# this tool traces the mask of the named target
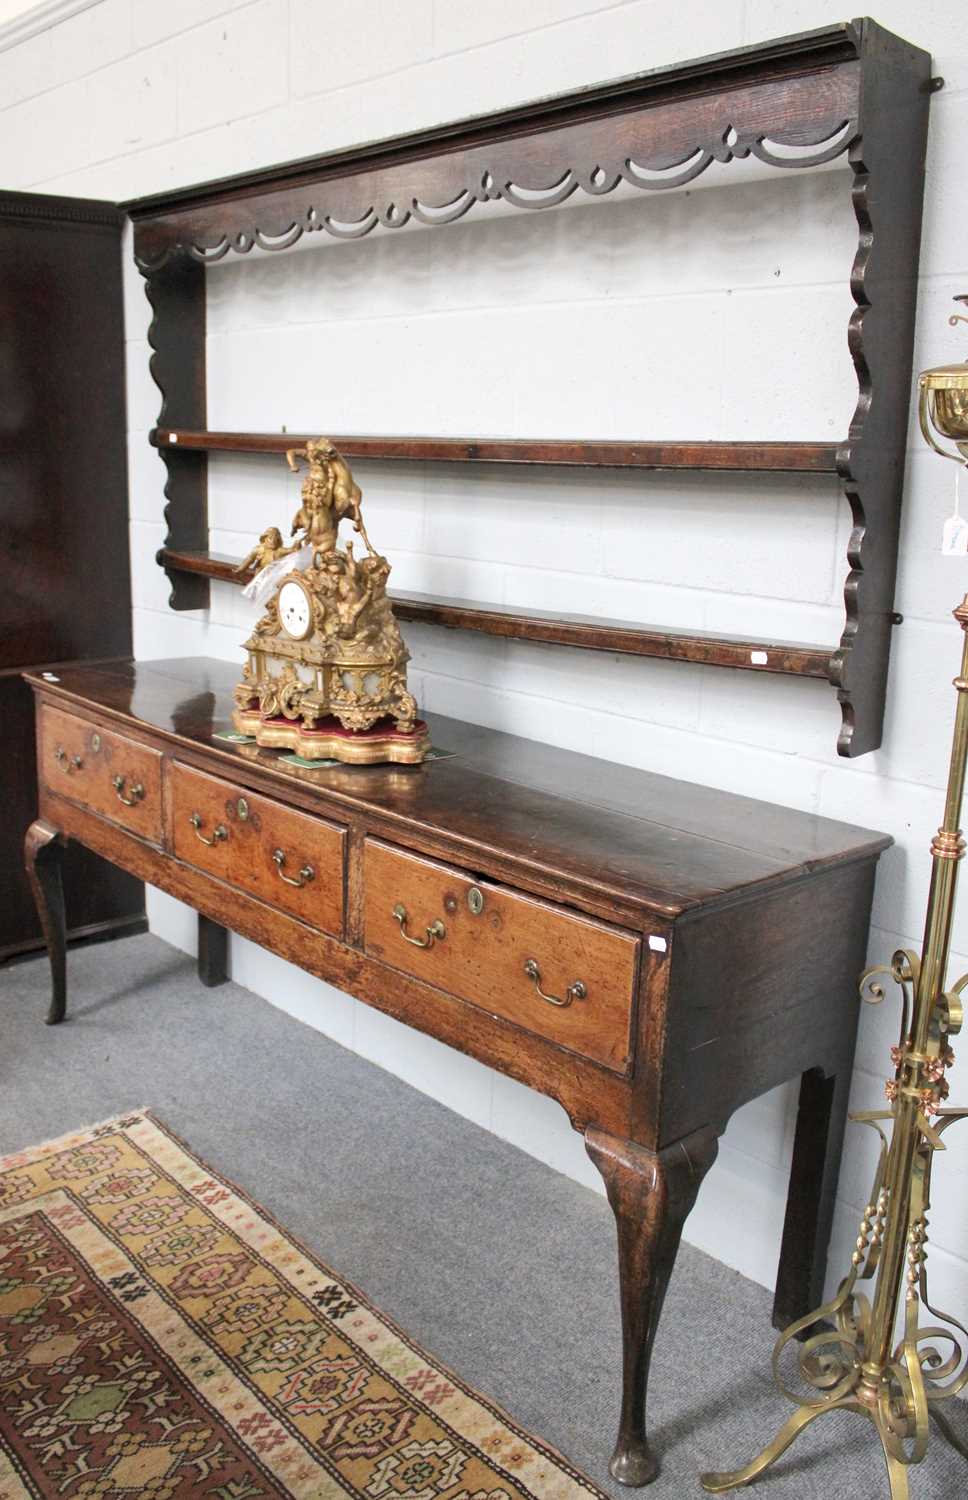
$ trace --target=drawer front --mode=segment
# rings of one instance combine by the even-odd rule
[[[629,1059],[632,1006],[637,972],[639,941],[636,936],[488,882],[475,881],[463,872],[369,839],[365,851],[365,952],[528,1030],[623,1072]]]
[[[343,935],[345,830],[336,825],[283,806],[224,781],[174,762],[171,766],[169,792],[172,811],[172,845],[177,858],[206,871],[330,934]]]
[[[112,730],[105,729],[49,705],[41,705],[39,720],[39,750],[43,783],[52,790],[157,844],[162,838],[161,753]]]

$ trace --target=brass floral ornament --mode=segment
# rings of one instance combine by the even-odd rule
[[[267,606],[245,646],[247,661],[235,694],[234,726],[264,746],[288,748],[309,759],[330,758],[356,763],[419,763],[429,750],[428,734],[406,682],[408,656],[386,590],[391,565],[372,547],[363,521],[360,491],[347,464],[330,441],[322,437],[286,454],[291,469],[307,464],[300,505],[291,526],[292,544],[285,546],[278,528],[268,528],[238,570],[256,570],[244,593]],[[352,540],[338,546],[340,523],[350,519],[366,550],[357,557]]]

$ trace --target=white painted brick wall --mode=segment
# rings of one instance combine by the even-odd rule
[[[630,193],[541,215],[496,208],[443,230],[416,229],[222,265],[210,273],[210,425],[219,427],[674,437],[827,438],[844,430],[856,392],[845,340],[846,277],[856,238],[843,167],[799,176],[736,163],[663,198]],[[839,5],[820,0],[682,0],[673,8],[644,0],[407,0],[106,0],[0,55],[0,181],[8,187],[125,198],[399,132],[645,68],[842,19]],[[928,843],[940,817],[958,637],[948,613],[968,578],[938,552],[941,522],[951,507],[951,475],[922,449],[913,421],[897,602],[907,620],[896,636],[884,748],[852,764],[833,753],[839,714],[825,685],[565,651],[409,627],[414,687],[426,707],[657,770],[886,830],[897,839],[878,873],[871,957],[918,943],[928,885]],[[359,464],[371,532],[393,559],[398,586],[739,633],[837,641],[848,514],[823,479],[470,473]],[[369,1009],[240,940],[232,940],[233,973],[240,982],[570,1175],[597,1187],[597,1177],[557,1105]],[[946,326],[951,294],[968,289],[968,222],[960,186],[968,127],[968,38],[962,0],[878,0],[876,18],[932,51],[947,88],[933,102],[916,360],[919,366],[966,357],[965,335]],[[144,441],[159,406],[147,369],[147,306],[130,263],[126,275],[135,647],[144,656],[210,653],[236,661],[250,615],[237,590],[215,584],[209,613],[173,615],[153,554],[163,535],[161,463]],[[796,1097],[787,1086],[738,1113],[688,1226],[689,1239],[767,1284],[775,1273]],[[211,463],[212,546],[239,553],[265,524],[289,525],[297,483],[269,461],[221,456]],[[968,1305],[968,1140],[954,1140],[938,1170],[932,1265],[940,1305]],[[865,1131],[851,1131],[838,1203],[834,1271],[845,1265],[872,1163]],[[864,1013],[854,1088],[858,1108],[879,1101],[896,1010]],[[154,930],[190,949],[195,925],[188,911],[156,893],[150,902]],[[968,899],[956,921],[954,973],[968,966]],[[956,1098],[968,1093],[965,1069],[954,1073]]]

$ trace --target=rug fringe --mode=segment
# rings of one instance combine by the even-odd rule
[[[0,1156],[0,1173],[10,1170],[46,1155],[78,1145],[95,1132],[125,1120],[150,1117],[150,1106],[139,1106],[105,1119],[77,1129],[35,1145]]]

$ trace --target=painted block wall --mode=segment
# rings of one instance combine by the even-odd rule
[[[633,194],[538,214],[496,207],[448,228],[416,229],[223,264],[209,273],[209,425],[217,428],[674,437],[828,438],[844,431],[857,393],[846,344],[847,276],[856,238],[843,169],[777,174],[735,163],[667,196]],[[121,199],[379,137],[843,18],[825,0],[535,1],[385,0],[102,0],[0,53],[0,181],[7,187]],[[889,831],[896,839],[877,876],[871,961],[918,943],[928,884],[928,844],[940,817],[959,638],[948,612],[968,585],[968,564],[939,556],[941,523],[952,507],[952,474],[922,450],[911,426],[897,605],[906,618],[896,635],[883,749],[850,764],[833,753],[840,713],[826,685],[494,641],[409,625],[414,690],[427,708],[635,765]],[[848,514],[834,487],[822,478],[515,474],[358,464],[370,533],[392,559],[398,587],[755,635],[837,641]],[[582,1182],[600,1184],[559,1107],[233,938],[233,976],[259,994]],[[915,366],[968,357],[968,336],[946,326],[951,294],[968,289],[968,220],[960,187],[968,138],[968,39],[961,0],[879,0],[875,18],[930,50],[947,87],[933,102]],[[163,538],[163,466],[146,441],[160,402],[148,372],[147,305],[129,253],[126,271],[134,637],[141,657],[206,653],[237,661],[252,615],[235,589],[214,585],[211,611],[173,615],[154,555]],[[776,1270],[796,1093],[785,1086],[736,1115],[687,1227],[687,1238],[767,1285]],[[211,462],[212,547],[239,554],[272,521],[288,528],[297,488],[279,464],[225,456]],[[938,1171],[932,1266],[939,1305],[968,1306],[968,1138],[953,1142]],[[878,1103],[897,1016],[892,1004],[863,1015],[853,1106]],[[832,1267],[845,1265],[873,1163],[858,1128],[850,1134],[841,1182]],[[192,913],[153,892],[152,929],[188,950],[195,938]],[[957,921],[953,974],[968,968],[968,897]],[[954,1070],[954,1097],[968,1097],[968,1066]]]

